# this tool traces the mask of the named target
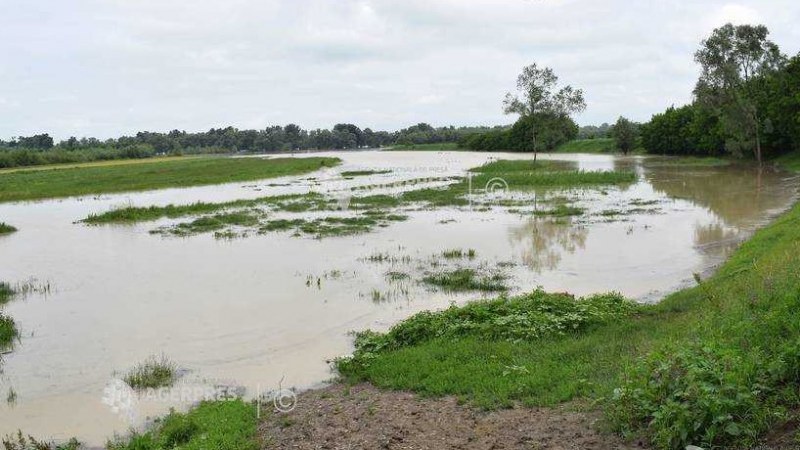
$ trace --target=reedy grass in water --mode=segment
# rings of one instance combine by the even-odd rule
[[[143,362],[138,364],[126,373],[123,379],[129,386],[135,389],[141,389],[167,387],[171,386],[177,378],[177,365],[164,355],[158,357],[152,356]]]
[[[0,235],[9,234],[18,231],[15,227],[8,224],[4,222],[0,222]]]

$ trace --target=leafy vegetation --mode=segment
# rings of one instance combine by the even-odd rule
[[[777,46],[769,40],[767,27],[746,25],[735,26],[728,24],[713,31],[710,37],[704,41],[694,57],[703,70],[694,92],[696,100],[691,104],[677,108],[671,107],[664,112],[656,115],[641,127],[642,144],[649,153],[659,154],[752,156],[756,160],[778,156],[787,152],[800,150],[800,100],[795,94],[800,88],[800,55],[788,59],[781,54]]]
[[[230,400],[207,401],[185,413],[172,412],[159,420],[153,430],[143,433],[134,433],[127,438],[109,442],[106,447],[110,450],[157,450],[178,448],[186,450],[202,450],[206,449],[223,450],[255,450],[259,448],[256,436],[257,427],[256,406],[238,399]]]
[[[482,273],[475,269],[471,268],[456,268],[458,269],[445,270],[425,276],[422,280],[424,283],[442,288],[446,291],[456,292],[467,291],[504,291],[508,289],[505,283],[507,278],[505,274],[498,272]]]
[[[7,234],[9,234],[17,231],[17,228],[14,227],[3,222],[0,222],[0,235]]]
[[[440,146],[453,146],[462,136],[489,130],[489,127],[443,127],[435,128],[428,124],[420,123],[395,132],[375,131],[368,128],[362,129],[353,124],[341,123],[330,129],[305,130],[294,124],[283,126],[272,126],[259,130],[241,130],[231,127],[212,129],[206,132],[191,133],[175,130],[168,133],[140,132],[135,135],[101,141],[95,138],[70,138],[56,144],[49,134],[13,138],[9,141],[0,140],[0,168],[19,167],[55,164],[69,164],[126,159],[142,159],[165,155],[174,156],[194,154],[212,154],[245,152],[254,153],[318,149],[345,149],[369,147],[373,148],[393,145],[414,147],[427,145]]]
[[[123,379],[130,386],[135,389],[140,389],[155,388],[171,386],[177,378],[177,368],[176,364],[163,355],[159,357],[152,356],[126,373]]]
[[[26,170],[0,174],[0,202],[49,198],[155,189],[171,187],[181,187],[245,181],[301,174],[338,164],[339,160],[335,158],[274,158],[270,159],[205,157],[199,158],[175,159],[144,164],[127,164],[57,169]]]

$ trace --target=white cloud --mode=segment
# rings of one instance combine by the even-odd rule
[[[507,123],[514,119],[502,115],[500,103],[504,92],[511,89],[521,67],[535,61],[552,67],[563,81],[585,89],[589,108],[577,119],[584,124],[611,121],[622,114],[640,121],[670,105],[687,102],[698,71],[691,56],[713,27],[725,22],[759,21],[769,26],[777,43],[788,53],[797,53],[800,34],[793,20],[800,15],[800,3],[787,0],[742,0],[736,4],[712,0],[707,2],[546,0],[230,0],[224,2],[205,0],[76,0],[72,2],[5,0],[0,22],[0,84],[3,88],[0,106],[0,138],[46,131],[60,138],[75,135],[115,136],[140,130],[200,130],[219,126],[256,127],[293,122],[306,127],[328,127],[343,120],[375,129],[398,129],[423,120],[436,125]]]

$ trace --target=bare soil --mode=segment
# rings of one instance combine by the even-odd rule
[[[259,431],[264,443],[264,448],[279,449],[545,449],[553,450],[570,449],[642,449],[641,443],[625,443],[615,435],[598,431],[597,426],[598,416],[594,413],[581,411],[573,405],[551,408],[518,408],[484,412],[462,404],[452,397],[440,398],[423,398],[408,392],[384,391],[367,384],[351,386],[336,384],[324,388],[299,394],[295,409],[287,413],[271,412],[262,421]]]

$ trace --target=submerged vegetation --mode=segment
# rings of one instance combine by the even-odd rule
[[[340,161],[336,158],[311,157],[307,158],[274,158],[268,159],[250,158],[198,157],[192,158],[98,166],[51,169],[22,170],[4,173],[0,171],[0,202],[124,192],[175,187],[183,187],[247,181],[308,173],[322,168],[336,166]]]
[[[14,227],[3,222],[0,222],[0,235],[7,234],[9,234],[17,231],[17,228]]]
[[[424,283],[441,288],[446,291],[452,292],[471,291],[504,291],[508,289],[506,285],[507,276],[501,272],[480,273],[482,272],[472,268],[458,268],[450,270],[444,270],[434,273],[426,275],[422,280]]]
[[[2,445],[5,450],[78,450],[82,448],[81,444],[77,439],[73,438],[65,443],[60,444],[49,441],[38,440],[31,436],[25,436],[20,430],[16,434],[7,436],[2,439]]]
[[[159,357],[152,356],[136,366],[126,373],[123,379],[129,386],[135,389],[142,389],[166,387],[171,386],[175,381],[177,377],[177,365],[163,354]]]
[[[19,332],[15,322],[12,317],[0,311],[0,349],[8,347],[18,335]],[[9,284],[5,282],[0,282],[0,307],[1,307],[12,299],[18,292]]]

